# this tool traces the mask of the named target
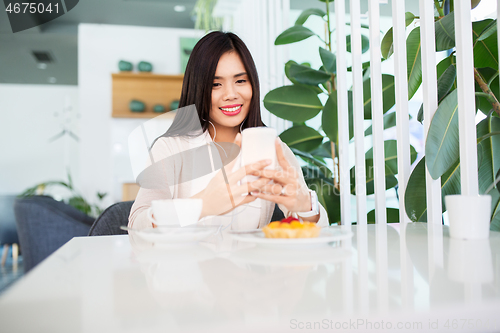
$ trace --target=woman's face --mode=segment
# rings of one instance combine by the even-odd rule
[[[245,69],[244,65],[237,52],[232,51],[224,54],[220,57],[215,74],[212,91],[212,102],[209,117],[217,129],[232,128],[239,127],[247,116],[249,112],[250,103],[253,95],[252,87]]]

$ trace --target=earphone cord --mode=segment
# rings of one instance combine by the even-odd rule
[[[212,122],[209,120],[208,122],[211,124],[214,130],[214,136],[212,140],[214,144],[221,148],[224,152],[227,159],[227,156],[228,158],[227,153],[223,147],[217,143],[215,142],[216,134],[216,129]]]
[[[222,226],[221,224],[216,233],[217,234],[221,231],[225,230],[232,225],[235,220],[235,215],[237,215],[243,212],[243,211],[240,212],[236,214],[234,212],[234,208],[231,212],[232,214],[231,218],[231,222],[229,224],[222,228]],[[227,159],[227,154],[224,148],[217,143],[215,142],[216,134],[216,129],[213,123],[209,120],[208,121],[212,126],[214,130],[214,136],[212,139],[213,143],[219,147],[223,150]],[[246,119],[241,123],[240,128],[240,132],[241,134],[243,124],[246,120]]]

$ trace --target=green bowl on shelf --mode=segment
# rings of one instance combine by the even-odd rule
[[[170,110],[172,111],[176,111],[179,107],[179,100],[175,100],[171,102],[170,106]]]
[[[153,67],[151,63],[143,61],[140,61],[138,65],[138,70],[141,72],[152,72],[152,69]]]
[[[130,111],[135,112],[144,112],[145,108],[145,104],[142,102],[137,100],[133,100],[129,103],[129,107]]]
[[[157,104],[153,107],[153,111],[156,113],[161,113],[165,112],[165,106],[161,104]]]
[[[122,60],[120,62],[119,60],[118,66],[120,71],[132,71],[133,67],[132,63]]]

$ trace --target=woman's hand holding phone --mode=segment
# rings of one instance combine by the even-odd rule
[[[244,166],[234,172],[232,170],[237,159],[235,159],[218,172],[212,179],[204,190],[193,196],[192,198],[198,198],[203,200],[203,206],[200,218],[212,215],[219,215],[230,211],[239,206],[256,200],[255,196],[249,194],[253,191],[259,191],[271,180],[261,177],[255,181],[238,185],[238,182],[248,175],[254,174],[262,170],[273,162],[269,160],[262,160],[258,162]],[[241,134],[237,133],[234,143],[241,147]]]
[[[303,212],[312,210],[309,191],[306,185],[301,181],[296,169],[291,166],[285,157],[281,145],[281,141],[278,137],[275,142],[277,158],[278,162],[282,170],[277,170],[261,169],[254,171],[253,175],[269,180],[273,180],[273,183],[262,186],[260,190],[256,190],[251,192],[253,196],[284,205],[290,212]]]

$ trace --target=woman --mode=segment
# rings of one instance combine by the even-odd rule
[[[129,216],[129,227],[138,228],[152,227],[147,212],[152,200],[179,198],[202,198],[203,206],[200,220],[207,224],[222,224],[235,229],[258,229],[269,223],[276,202],[285,215],[297,213],[304,219],[324,226],[328,225],[326,212],[321,205],[314,210],[314,202],[304,180],[299,164],[290,149],[278,139],[275,144],[280,167],[277,171],[264,169],[270,161],[264,161],[241,167],[239,156],[223,168],[210,172],[200,172],[200,166],[213,166],[215,160],[226,160],[228,143],[241,146],[241,131],[246,128],[264,126],[261,119],[258,75],[251,55],[244,43],[236,35],[217,31],[207,34],[194,47],[187,66],[177,115],[168,131],[154,142],[150,151],[151,161],[169,161],[159,165],[152,162],[149,175],[149,182],[140,182],[141,188]],[[215,156],[209,148],[208,156],[202,149],[208,144],[217,145],[219,156]],[[259,176],[258,180],[243,184],[239,182],[247,175]]]

